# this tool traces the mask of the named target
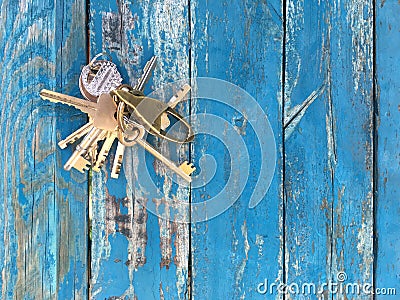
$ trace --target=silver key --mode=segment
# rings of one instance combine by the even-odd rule
[[[136,90],[143,92],[145,87],[145,85],[149,80],[156,65],[157,60],[157,56],[153,56],[146,64],[143,70],[143,74],[142,75],[139,79],[137,83],[133,88]],[[125,149],[125,145],[120,141],[118,141],[117,151],[115,157],[112,168],[111,175],[112,178],[118,178],[119,176],[122,165]]]
[[[143,92],[146,84],[150,78],[156,66],[157,61],[157,57],[155,56],[153,56],[146,64],[143,70],[143,74],[142,75],[139,79],[137,83],[134,88],[136,90]]]
[[[40,96],[42,99],[57,103],[68,104],[66,105],[72,106],[78,109],[87,114],[91,119],[95,116],[97,108],[97,103],[70,96],[63,94],[44,89],[40,91]]]
[[[110,60],[97,60],[100,56],[110,56],[105,53],[100,53],[94,57],[90,63],[82,69],[79,81],[79,85],[82,95],[87,99],[92,101],[96,101],[99,96],[104,93],[107,93],[121,85],[122,81],[122,77],[118,70],[116,65],[112,62],[110,57]]]

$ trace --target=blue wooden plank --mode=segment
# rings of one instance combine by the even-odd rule
[[[399,186],[400,178],[400,133],[399,126],[400,122],[399,79],[398,66],[400,62],[398,51],[400,44],[400,37],[398,33],[400,28],[399,16],[400,8],[398,1],[384,1],[376,4],[376,63],[378,100],[379,106],[378,110],[379,114],[377,125],[377,182],[376,223],[376,232],[377,242],[375,287],[379,289],[376,299],[390,298],[386,295],[400,294],[400,204],[399,200],[400,190]]]
[[[276,296],[262,295],[256,289],[267,280],[271,283],[282,281],[282,264],[283,260],[282,243],[282,156],[281,76],[283,35],[281,1],[191,1],[191,55],[192,59],[191,70],[193,81],[196,77],[205,76],[226,80],[245,90],[255,99],[243,104],[243,97],[233,94],[229,95],[233,100],[222,97],[216,102],[209,99],[192,99],[192,113],[200,115],[192,117],[193,125],[197,131],[207,128],[207,119],[213,127],[195,139],[193,146],[192,157],[196,165],[201,165],[201,159],[212,156],[215,161],[215,174],[206,185],[201,185],[201,176],[207,176],[208,170],[199,170],[200,186],[192,186],[192,227],[193,299],[270,299]],[[249,208],[250,199],[261,173],[261,163],[272,159],[267,152],[261,153],[259,142],[268,135],[268,128],[259,128],[256,123],[266,116],[246,114],[257,107],[257,102],[269,120],[276,137],[277,168],[269,191],[255,208]],[[210,203],[225,187],[224,199],[219,199],[223,206],[219,214],[213,218]],[[244,183],[245,187],[241,196],[230,208],[225,207],[227,201],[235,201],[237,188]],[[200,214],[208,214],[206,222],[197,222]],[[243,142],[245,147],[237,156],[229,157],[234,154]],[[222,123],[211,121],[212,115],[222,118]],[[212,92],[220,93],[221,85],[217,85]],[[236,103],[233,109],[222,102]],[[261,186],[267,185],[268,181],[263,179]],[[250,159],[243,158],[247,150]],[[236,160],[240,162],[239,169],[235,164]],[[271,143],[269,151],[276,146]],[[235,183],[229,183],[230,176]],[[222,214],[224,207],[228,209]],[[203,204],[203,209],[197,206]],[[250,173],[246,174],[247,167]]]
[[[325,2],[313,1],[288,1],[287,6],[286,80],[285,87],[285,116],[288,123],[285,135],[285,220],[285,264],[287,284],[309,283],[316,285],[316,292],[324,291],[325,297],[360,299],[370,299],[370,295],[353,293],[353,287],[346,289],[346,284],[372,284],[373,276],[373,74],[373,1],[350,0]],[[343,291],[321,285],[331,282],[344,286]],[[305,296],[297,294],[292,298],[300,299]]]
[[[161,164],[155,163],[152,157],[147,157],[147,164],[139,157],[140,151],[136,146],[128,150],[119,180],[110,179],[109,175],[114,155],[112,151],[104,169],[100,174],[93,174],[92,252],[91,293],[93,299],[114,299],[114,297],[133,299],[185,299],[188,293],[187,289],[189,243],[189,225],[163,220],[171,208],[161,202],[163,196],[168,204],[175,196],[184,202],[189,200],[188,188],[175,186],[164,174],[166,169]],[[188,7],[186,1],[122,1],[97,1],[91,1],[90,10],[90,55],[93,56],[99,52],[105,51],[110,53],[121,70],[126,83],[134,85],[147,60],[153,55],[158,55],[158,64],[153,79],[148,85],[146,92],[150,92],[168,82],[189,77],[188,36]],[[159,204],[159,214],[155,215],[145,210],[144,203],[150,205]],[[146,169],[152,174],[150,178],[145,176]]]
[[[0,44],[2,81],[0,85],[1,101],[0,165],[2,180],[0,180],[1,200],[0,228],[2,236],[0,240],[0,286],[2,299],[60,299],[85,298],[87,293],[87,180],[86,176],[75,172],[69,173],[62,170],[62,164],[68,156],[67,151],[61,152],[56,145],[58,140],[68,134],[87,118],[75,110],[41,101],[38,94],[41,88],[50,88],[71,94],[78,94],[77,82],[81,65],[86,61],[84,22],[85,22],[85,1],[2,1],[0,8],[1,37]]]
[[[331,278],[332,242],[333,203],[331,178],[329,172],[329,168],[334,161],[333,145],[328,142],[332,136],[332,115],[326,94],[321,95],[321,89],[326,79],[327,64],[331,58],[324,57],[324,50],[330,51],[327,39],[327,25],[324,20],[329,11],[323,2],[319,5],[312,1],[306,2],[294,1],[287,4],[287,20],[285,98],[285,185],[285,267],[286,282],[298,284],[302,281],[318,284],[325,282]],[[311,98],[314,92],[316,98]]]

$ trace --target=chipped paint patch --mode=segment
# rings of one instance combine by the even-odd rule
[[[95,230],[92,229],[92,248],[97,250],[92,252],[91,259],[91,285],[92,287],[91,294],[93,298],[102,291],[102,286],[97,286],[98,276],[102,273],[100,272],[101,266],[101,260],[110,258],[111,246],[108,240],[108,235],[112,228],[106,224],[106,210],[104,209],[106,200],[106,193],[102,186],[98,185],[93,185],[91,194],[93,201],[92,205],[93,211],[93,217],[91,225]],[[101,172],[93,174],[93,180],[100,182],[104,182],[104,174]]]
[[[176,81],[182,79],[188,78],[188,64],[189,60],[188,53],[187,34],[188,22],[185,17],[187,14],[187,5],[180,0],[170,0],[164,1],[156,0],[151,5],[143,6],[143,11],[150,16],[149,28],[143,32],[148,35],[143,37],[147,40],[153,41],[154,54],[161,58],[158,62],[158,65],[154,73],[154,84],[156,88],[167,82]],[[150,10],[151,7],[155,10]]]
[[[102,43],[104,51],[116,53],[120,63],[124,66],[136,65],[140,62],[140,58],[143,54],[143,48],[138,40],[130,34],[129,34],[132,29],[134,29],[134,25],[137,20],[132,14],[131,10],[126,7],[127,3],[121,0],[118,13],[110,12],[102,12]],[[131,81],[139,76],[135,68],[127,67],[126,70]],[[125,26],[125,24],[131,24],[131,26]],[[128,39],[130,35],[131,39]]]
[[[355,0],[351,1],[346,1],[345,6],[346,4],[347,21],[351,29],[352,37],[352,44],[353,48],[352,55],[352,63],[354,86],[354,94],[361,88],[361,92],[369,94],[369,89],[365,89],[364,82],[370,82],[370,73],[364,70],[373,70],[373,56],[369,54],[373,53],[373,6],[369,0]]]
[[[244,112],[242,116],[238,116],[232,117],[231,122],[233,125],[233,127],[238,134],[243,136],[247,134],[246,133],[248,122],[248,117]]]
[[[345,196],[345,191],[346,187],[342,186],[337,192],[337,200],[335,204],[333,217],[334,219],[333,227],[332,246],[333,247],[331,255],[332,257],[332,274],[338,274],[338,272],[345,271],[345,254],[347,255],[344,250],[345,240],[345,227],[344,223],[342,219],[344,215],[345,217],[344,202],[347,201],[343,199]]]
[[[258,256],[261,257],[263,256],[263,246],[265,242],[264,243],[264,239],[262,235],[256,234],[256,241],[255,243],[258,247]]]
[[[133,204],[133,210],[130,206],[128,209],[128,215],[132,215],[133,217],[131,225],[132,231],[131,238],[129,239],[128,252],[128,260],[127,264],[136,271],[140,267],[145,265],[147,259],[146,256],[146,248],[148,239],[147,230],[147,225],[148,213],[146,209],[147,198],[142,198],[141,199],[137,199],[129,202]]]
[[[290,1],[287,4],[287,24],[286,28],[287,32],[286,51],[287,61],[283,63],[287,65],[285,76],[284,108],[285,113],[289,111],[291,106],[291,96],[295,87],[297,86],[300,78],[302,63],[301,57],[296,47],[296,41],[297,31],[301,30],[304,23],[304,1],[298,1],[294,2]]]
[[[373,197],[372,192],[369,192],[367,196],[367,200],[362,201],[362,210],[361,227],[358,232],[358,236],[357,251],[362,256],[362,260],[359,264],[359,268],[364,276],[363,280],[372,279],[372,267],[374,258],[372,249],[373,249],[374,238],[373,227],[374,229],[373,223],[374,221],[372,205],[372,201]]]
[[[152,200],[156,202],[156,210],[158,218],[158,224],[160,232],[160,243],[161,257],[160,268],[167,267],[165,268],[169,269],[172,257],[172,223],[168,220],[170,220],[170,210],[169,203],[163,199],[161,200]]]
[[[336,137],[336,118],[333,101],[332,88],[332,68],[331,45],[331,38],[332,30],[331,21],[329,18],[326,22],[328,23],[327,31],[323,47],[325,55],[326,72],[327,92],[327,110],[325,119],[326,121],[327,145],[328,153],[328,165],[332,175],[331,174],[332,179],[333,177],[334,168],[337,162]]]
[[[246,265],[249,258],[248,252],[249,254],[250,246],[248,240],[248,230],[246,221],[244,221],[243,226],[242,224],[241,229],[242,235],[244,239],[243,244],[244,242],[244,252],[245,256],[240,264],[237,268],[235,274],[235,282],[237,289],[241,285],[243,278],[243,277],[245,270]]]

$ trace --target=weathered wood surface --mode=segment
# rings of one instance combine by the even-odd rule
[[[226,212],[207,221],[193,224],[191,237],[193,268],[193,299],[254,299],[262,296],[256,293],[257,285],[267,279],[271,282],[283,282],[282,271],[283,256],[282,247],[282,151],[281,80],[283,33],[281,7],[281,1],[250,1],[234,0],[229,2],[221,1],[191,1],[191,69],[193,78],[205,76],[226,80],[244,89],[253,96],[268,116],[275,134],[278,154],[276,173],[268,194],[256,208],[249,209],[249,199],[259,176],[261,160],[257,138],[252,127],[252,116],[206,99],[192,100],[192,113],[203,113],[212,114],[222,118],[226,123],[221,127],[214,129],[214,135],[218,136],[219,129],[221,141],[217,143],[212,135],[195,139],[192,157],[197,166],[202,156],[209,155],[215,159],[217,171],[213,179],[207,185],[192,190],[192,203],[204,202],[213,197],[228,185],[227,177],[232,176],[236,186],[240,185],[243,170],[231,170],[231,159],[239,160],[239,157],[229,157],[228,150],[230,142],[229,127],[234,127],[245,144],[251,158],[248,162],[250,169],[250,177],[242,195]],[[229,186],[225,197],[235,199],[235,186]],[[207,203],[203,206],[207,209]]]
[[[284,295],[268,291],[272,284],[315,284],[316,288],[345,274],[345,283],[372,284],[374,288],[396,288],[400,294],[399,187],[400,171],[398,62],[400,5],[397,0],[293,1],[202,1],[198,0],[138,1],[73,1],[3,1],[0,12],[1,130],[0,167],[2,171],[0,211],[0,276],[1,299],[258,299],[315,299],[301,293]],[[201,135],[190,149],[184,148],[166,154],[180,158],[190,158],[198,167],[204,155],[213,156],[217,166],[216,176],[207,186],[189,188],[173,183],[166,175],[165,168],[148,155],[144,164],[137,146],[128,151],[119,180],[109,178],[113,151],[103,171],[90,177],[61,169],[73,148],[61,151],[55,143],[85,121],[85,116],[74,109],[44,102],[38,98],[38,91],[44,87],[79,96],[77,82],[81,66],[100,51],[108,51],[122,71],[125,82],[133,85],[146,61],[154,54],[159,57],[159,64],[146,92],[150,92],[171,81],[207,76],[224,79],[243,88],[256,99],[268,117],[275,135],[277,155],[275,175],[267,194],[256,208],[248,208],[250,196],[256,185],[261,158],[250,116],[202,99],[193,99],[182,112],[213,114],[227,120],[222,137],[229,138],[227,127],[234,127],[245,143],[250,155],[250,179],[241,198],[222,214],[205,222],[189,224],[169,221],[189,217],[189,211],[177,201],[200,203],[216,195],[227,182],[230,158],[223,143]],[[330,292],[325,285],[323,299],[383,299],[389,296]],[[193,116],[193,125],[198,126],[201,117]],[[91,233],[87,212],[90,198]],[[232,176],[239,182],[243,176],[237,173]],[[194,219],[200,211],[193,210],[191,215]],[[234,195],[233,187],[226,195]],[[150,206],[156,215],[145,209]]]
[[[84,299],[87,294],[87,206],[87,176],[76,172],[65,172],[62,167],[72,150],[60,151],[56,142],[84,122],[86,117],[74,109],[42,101],[38,94],[41,88],[50,88],[70,94],[78,94],[77,82],[81,65],[86,62],[85,43],[85,1],[4,1],[0,4],[0,71],[2,78],[0,85],[1,102],[0,165],[1,174],[0,231],[2,236],[0,240],[0,299]]]
[[[309,101],[303,110],[286,130],[285,139],[285,271],[287,283],[314,283],[317,287],[329,281],[339,284],[342,277],[346,278],[343,283],[373,283],[373,77],[373,1],[288,1],[287,6],[286,78],[285,83],[285,116],[305,101]],[[371,295],[355,295],[330,291],[326,286],[323,293],[339,298],[370,299]],[[310,93],[320,93],[314,99],[310,99]]]
[[[377,158],[376,173],[376,213],[375,217],[376,229],[374,233],[376,242],[376,252],[375,263],[376,267],[375,284],[377,288],[396,288],[396,298],[400,293],[400,170],[400,83],[399,74],[400,56],[398,50],[400,46],[400,21],[398,17],[400,13],[400,4],[396,0],[376,2],[376,47],[377,111],[377,132],[375,149]],[[375,299],[386,299],[390,296],[378,295]]]
[[[112,153],[104,171],[93,176],[92,185],[93,218],[92,223],[91,296],[96,299],[119,297],[123,299],[186,299],[188,295],[188,287],[189,225],[169,222],[170,204],[175,197],[182,201],[189,201],[188,187],[177,187],[165,174],[165,167],[149,156],[146,163],[138,158],[138,145],[127,151],[120,178],[117,180],[109,178],[113,157]],[[103,51],[113,54],[114,61],[122,68],[126,84],[134,85],[148,59],[157,54],[158,62],[152,81],[148,83],[147,93],[175,80],[189,78],[188,33],[188,5],[186,1],[173,0],[166,1],[90,1],[90,57]],[[157,216],[147,211],[143,204],[157,206],[159,212]],[[146,180],[145,169],[152,173],[153,180]],[[161,199],[160,195],[154,195],[157,186],[166,199]]]

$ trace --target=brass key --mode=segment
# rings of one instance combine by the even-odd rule
[[[190,141],[193,137],[191,129],[188,123],[177,113],[173,109],[184,97],[190,91],[190,86],[186,85],[175,95],[174,95],[168,103],[164,103],[155,99],[142,96],[138,90],[125,88],[112,91],[111,94],[118,98],[121,101],[116,113],[120,113],[120,107],[126,104],[131,108],[136,119],[146,131],[159,137],[171,141],[181,143]],[[146,150],[184,179],[191,183],[191,179],[190,175],[195,171],[195,167],[187,162],[186,161],[179,166],[164,156],[145,140],[143,134],[134,141]],[[167,115],[166,111],[185,124],[188,129],[188,134],[185,139],[181,140],[168,136],[163,133],[163,126],[169,127],[169,124],[166,124],[162,117]],[[116,161],[115,167],[118,168],[118,165],[121,161],[121,155],[116,155],[115,159]],[[124,147],[122,144],[121,148],[117,148],[117,154],[123,153]],[[116,118],[121,122],[119,117]],[[119,168],[114,171],[118,172]]]
[[[94,122],[90,121],[84,125],[80,128],[71,134],[66,138],[58,143],[58,144],[61,149],[65,149],[66,148],[68,144],[72,144],[88,133],[93,127],[93,123]]]
[[[112,132],[116,130],[118,125],[114,115],[116,111],[116,105],[112,97],[108,94],[102,94],[96,103],[59,93],[46,90],[41,90],[40,95],[43,99],[51,101],[70,105],[88,114],[88,115],[91,120],[81,131],[76,132],[61,144],[63,145],[73,140],[79,135],[83,136],[82,132],[88,132],[65,165],[64,169],[69,170],[73,167],[82,172],[88,169],[91,164],[91,162],[85,158],[88,154],[95,153],[92,151],[99,141],[105,138],[107,132]]]

